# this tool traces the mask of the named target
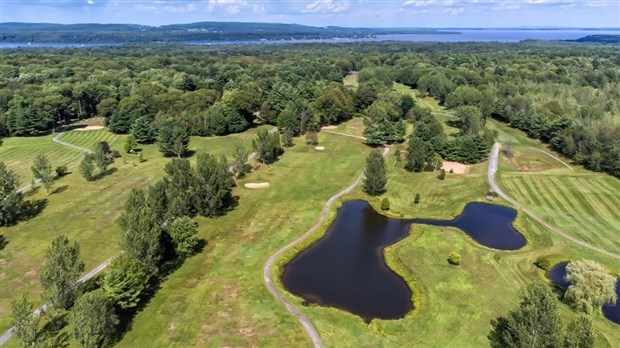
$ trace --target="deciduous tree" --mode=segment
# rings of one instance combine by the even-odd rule
[[[69,308],[73,303],[78,293],[78,289],[75,283],[84,269],[84,264],[81,259],[77,242],[69,243],[67,236],[61,235],[52,240],[50,247],[46,250],[46,262],[40,276],[41,284],[43,288],[43,299],[53,307],[60,310]]]
[[[199,241],[197,237],[196,238],[198,224],[191,218],[186,216],[176,218],[166,226],[174,245],[175,251],[179,257],[186,258],[196,252]]]
[[[4,162],[0,162],[0,226],[8,226],[17,222],[20,217],[21,209],[23,206],[23,194],[17,191],[17,186],[18,184],[17,177],[14,172],[7,168]]]
[[[615,290],[616,277],[612,276],[606,269],[595,261],[587,260],[570,262],[566,268],[567,273],[565,279],[570,284],[564,296],[564,300],[575,309],[587,313],[592,312],[594,308],[597,308],[605,304],[615,304],[617,300],[617,296]]]
[[[17,299],[14,299],[11,303],[11,325],[13,333],[19,341],[19,345],[24,348],[29,347],[37,347],[42,341],[42,335],[39,329],[39,325],[41,318],[39,315],[33,315],[34,307],[25,294],[24,294]]]
[[[51,164],[50,163],[46,156],[40,153],[34,158],[33,165],[31,168],[34,178],[40,180],[46,189],[48,194],[53,184],[54,176]]]
[[[154,213],[147,203],[143,190],[133,188],[125,204],[124,210],[120,216],[119,223],[123,231],[122,234],[121,244],[124,251],[141,263],[150,273],[157,272],[162,255],[162,249],[160,244],[161,230]]]
[[[518,307],[507,314],[491,321],[493,329],[488,336],[489,342],[492,347],[562,347],[562,324],[561,324],[558,304],[553,294],[545,283],[538,282],[528,285],[523,292]]]
[[[136,307],[140,301],[143,293],[148,286],[150,279],[150,275],[136,259],[127,254],[123,254],[115,259],[107,268],[101,280],[101,288],[106,296],[120,309],[126,309]]]
[[[69,316],[69,322],[72,329],[73,336],[80,346],[86,348],[94,348],[106,346],[110,344],[114,335],[115,327],[118,323],[118,319],[115,312],[112,304],[105,295],[102,290],[96,290],[83,294],[77,301]]]

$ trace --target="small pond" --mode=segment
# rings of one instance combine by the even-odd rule
[[[606,305],[602,306],[602,311],[604,316],[611,321],[617,324],[620,324],[620,278],[616,282],[616,286],[615,290],[618,298],[615,305]],[[555,265],[552,269],[548,271],[547,275],[548,279],[549,279],[564,289],[568,288],[570,284],[563,279],[566,275],[566,267],[569,262],[563,262]]]
[[[525,245],[525,238],[511,226],[517,212],[506,207],[482,203],[471,203],[466,206],[462,214],[453,220],[412,219],[408,220],[389,218],[378,213],[364,200],[345,201],[324,237],[297,255],[284,267],[281,279],[287,290],[311,303],[343,309],[361,317],[366,321],[376,318],[383,319],[403,318],[414,307],[411,301],[412,293],[405,281],[385,264],[383,249],[407,236],[412,223],[455,227],[461,229],[479,243],[492,248],[511,250],[519,249]]]

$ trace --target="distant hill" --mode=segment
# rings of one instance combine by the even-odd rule
[[[582,42],[603,43],[612,44],[620,44],[620,35],[589,35],[575,40],[571,40],[571,41]]]
[[[317,27],[294,24],[267,23],[225,22],[203,22],[157,26],[152,26],[129,24],[75,24],[23,23],[8,22],[1,23],[2,31],[0,42],[38,43],[51,42],[76,43],[130,43],[155,42],[210,41],[245,41],[295,39],[316,39],[340,37],[365,37],[383,34],[412,34],[416,33],[433,34],[449,34],[450,32],[427,29],[402,29],[350,28],[333,26],[325,27]]]

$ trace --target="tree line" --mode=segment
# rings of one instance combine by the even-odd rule
[[[243,131],[257,122],[272,124],[294,136],[318,129],[322,125],[340,122],[356,115],[366,117],[366,135],[370,143],[404,142],[404,121],[413,106],[410,99],[393,93],[390,85],[395,81],[417,89],[421,96],[431,95],[460,116],[453,124],[461,129],[461,134],[434,151],[447,158],[475,162],[478,156],[467,157],[467,148],[482,148],[492,135],[484,130],[485,120],[492,117],[524,131],[530,136],[548,142],[555,149],[590,169],[620,176],[620,127],[615,119],[620,112],[620,61],[612,48],[571,43],[482,44],[478,43],[427,44],[421,43],[354,43],[345,45],[270,45],[215,47],[153,46],[47,50],[7,51],[0,68],[0,133],[4,136],[35,135],[45,133],[72,120],[98,116],[105,117],[109,129],[118,133],[131,133],[140,144],[170,138],[171,132],[182,138],[182,127],[188,135],[201,136],[221,135]],[[360,84],[357,89],[342,87],[342,77],[357,70]],[[308,59],[317,48],[323,53],[319,59]],[[160,128],[177,130],[162,133]]]

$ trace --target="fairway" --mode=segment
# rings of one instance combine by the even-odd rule
[[[588,243],[612,252],[620,249],[620,194],[620,184],[618,179],[602,175],[571,176],[502,174],[499,179],[499,183],[506,193],[521,203],[529,207],[551,224]]]
[[[82,151],[53,142],[54,134],[37,137],[12,137],[3,139],[3,143],[0,147],[0,159],[12,170],[17,174],[20,186],[30,183],[33,179],[31,169],[34,158],[40,153],[45,155],[50,162],[53,168],[60,165],[66,165],[78,160],[82,156]]]
[[[100,130],[96,130],[82,131],[74,130],[63,133],[59,138],[59,140],[81,147],[94,150],[94,144],[103,141],[108,142],[111,148],[119,151],[123,151],[123,145],[125,136],[112,133],[106,129],[102,129]]]
[[[138,156],[123,153],[121,158],[117,158],[111,166],[113,173],[92,182],[86,182],[77,171],[75,167],[69,169],[72,173],[56,181],[52,190],[59,191],[48,196],[43,189],[38,189],[36,193],[27,195],[26,199],[47,199],[47,204],[42,213],[31,219],[10,227],[0,227],[0,231],[6,239],[7,244],[0,252],[2,263],[0,297],[0,332],[9,328],[10,314],[10,300],[26,290],[35,304],[40,305],[40,296],[39,272],[43,264],[45,251],[54,237],[64,233],[71,241],[77,241],[80,245],[81,256],[86,265],[85,272],[89,270],[120,251],[118,243],[120,236],[120,229],[116,222],[131,188],[144,188],[160,179],[163,174],[163,167],[170,159],[162,157],[156,145],[142,145],[145,162],[139,163]],[[190,148],[198,153],[207,152],[217,156],[226,155],[231,158],[235,143],[240,143],[250,150],[251,141],[260,127],[251,129],[246,132],[222,137],[191,137]],[[126,136],[114,134],[106,130],[86,131],[77,131],[73,130],[63,134],[59,139],[71,144],[91,148],[97,141],[108,141],[112,149],[122,151],[122,145]],[[82,152],[53,142],[49,136],[37,138],[8,138],[0,149],[4,150],[8,143],[20,144],[16,147],[22,149],[22,142],[28,145],[39,144],[42,149],[57,148],[60,158],[70,158],[66,154],[75,154],[75,162],[79,159]],[[195,161],[195,156],[189,159]]]

